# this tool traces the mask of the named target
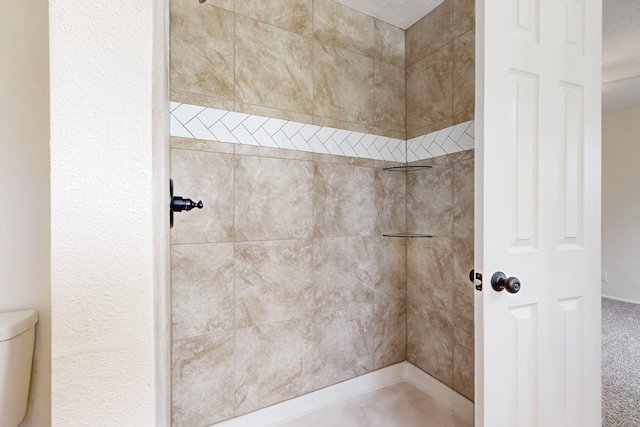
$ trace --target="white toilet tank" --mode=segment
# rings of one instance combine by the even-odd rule
[[[37,313],[34,309],[16,312],[0,313],[0,427],[16,427],[23,419],[26,412],[29,393],[35,338],[35,325],[38,320]]]

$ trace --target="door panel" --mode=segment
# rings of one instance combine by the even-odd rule
[[[600,425],[600,150],[601,0],[478,0],[476,35],[476,209],[475,266],[485,277],[484,291],[476,293],[476,425],[492,427]],[[488,279],[498,270],[519,278],[523,285],[517,294],[493,291]]]

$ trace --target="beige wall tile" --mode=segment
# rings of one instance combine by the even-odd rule
[[[407,139],[409,139],[424,135],[436,131],[449,127],[453,125],[453,118],[447,118],[442,120],[425,125],[416,129],[407,129]]]
[[[375,84],[374,89],[375,119],[375,124],[380,127],[401,131],[405,131],[406,127],[406,113],[405,70],[385,63],[381,61],[376,61],[375,65],[374,80]]]
[[[213,244],[181,245],[173,245],[171,249],[172,287],[172,321],[173,339],[180,339],[229,330],[234,328],[234,314],[233,310],[234,292],[234,251],[232,243],[215,243]]]
[[[430,304],[408,299],[407,308],[407,360],[450,387],[453,387],[453,365],[454,331],[450,319],[446,314],[442,313]]]
[[[407,248],[407,297],[433,306],[443,313],[452,313],[454,308],[453,301],[454,284],[452,243],[450,238],[441,237],[428,239],[410,239]]]
[[[236,416],[310,392],[313,388],[313,332],[311,319],[298,319],[293,321],[281,322],[242,329],[236,331],[236,371],[235,412]]]
[[[319,315],[316,319],[314,341],[315,345],[314,358],[314,390],[318,389],[373,371],[373,362],[374,340],[373,312],[371,304],[353,305],[350,309]]]
[[[234,144],[222,142],[195,139],[179,137],[171,137],[171,148],[180,149],[200,151],[206,151],[218,153],[223,153],[234,154]]]
[[[323,163],[315,165],[314,182],[314,212],[315,222],[314,237],[350,236],[371,236],[374,234],[375,216],[371,214],[376,211],[375,202],[374,173],[373,168],[356,167],[344,165]]]
[[[452,30],[452,21],[453,9],[452,0],[445,0],[442,4],[424,17],[411,27],[407,29],[405,34],[406,40],[406,67],[409,68],[428,57],[433,52],[452,41],[453,37]]]
[[[450,160],[454,162],[470,160],[474,160],[475,156],[475,150],[473,149],[469,149],[471,150],[467,150],[447,155],[447,156]]]
[[[234,108],[234,103],[233,99],[226,99],[209,96],[172,89],[170,95],[171,101],[195,105],[203,106],[232,111]]]
[[[474,402],[474,337],[455,327],[454,332],[454,370],[453,389]]]
[[[453,231],[453,168],[450,163],[436,164],[430,169],[423,170],[407,174],[407,231],[436,236],[451,236]]]
[[[313,19],[314,37],[322,43],[345,49],[371,57],[375,54],[374,39],[374,18],[355,10],[342,5],[332,0],[313,0],[313,9],[314,15]]]
[[[375,261],[375,238],[347,237],[314,239],[313,246],[313,278],[315,294],[315,305],[317,312],[325,313],[345,309],[353,304],[363,303],[372,304],[374,297],[375,282],[377,274],[377,267]]]
[[[474,159],[453,162],[454,175],[453,180],[453,195],[454,199],[453,216],[453,233],[456,238],[465,238],[473,240],[474,234]]]
[[[375,236],[377,272],[375,286],[374,301],[378,303],[388,300],[393,300],[406,298],[407,282],[407,271],[406,267],[407,259],[407,239]]]
[[[376,126],[371,126],[368,133],[399,139],[406,139],[406,131],[400,131],[388,129],[381,128]]]
[[[401,29],[375,18],[374,24],[375,58],[387,63],[403,69],[405,68],[405,32]]]
[[[453,41],[453,58],[452,62],[453,66],[453,112],[455,124],[473,119],[475,108],[475,35],[473,31],[469,31],[457,39]]]
[[[453,290],[453,318],[455,326],[470,335],[473,335],[474,329],[474,294],[475,290],[474,286],[468,279],[469,273],[474,267],[474,243],[473,238],[457,238],[453,240],[453,249],[454,277],[451,283]],[[490,287],[490,284],[485,285]]]
[[[475,0],[453,0],[452,7],[452,33],[453,37],[457,37],[475,28]]]
[[[313,224],[313,166],[311,162],[260,157],[237,155],[235,175],[235,222],[237,241],[288,239],[311,237]]]
[[[233,417],[234,411],[233,402],[234,376],[234,333],[229,331],[221,333],[174,341],[172,351],[172,426],[179,427],[207,426],[220,421]]]
[[[312,316],[314,298],[312,276],[312,248],[310,240],[288,240],[263,242],[235,243],[235,256],[236,328],[243,328],[254,325]]]
[[[236,101],[309,114],[313,113],[313,56],[311,39],[261,22],[238,15],[236,19],[236,59],[235,63],[236,77]]]
[[[407,163],[407,165],[412,166],[429,166],[446,165],[451,163],[451,155],[447,155],[443,156],[440,156],[416,161]]]
[[[397,300],[388,300],[375,304],[374,312],[375,334],[375,360],[374,369],[379,369],[406,360],[406,299],[399,299]]]
[[[313,17],[312,4],[312,0],[271,0],[267,2],[263,0],[241,0],[236,2],[236,13],[280,28],[289,31],[309,37],[312,35],[312,22]]]
[[[171,232],[171,244],[218,242],[232,241],[234,236],[233,217],[233,155],[177,149],[171,149],[171,175],[174,181],[174,195],[191,198],[195,201],[202,200],[204,209],[194,209],[188,212],[174,213],[174,226]]]
[[[234,96],[234,12],[189,0],[171,0],[171,89],[233,100]]]
[[[374,124],[374,60],[370,57],[328,45],[315,42],[315,62],[313,82],[314,88],[314,115],[362,124]]]
[[[453,117],[452,102],[452,45],[449,43],[432,53],[425,59],[413,65],[407,69],[407,129],[411,130]]]
[[[406,139],[406,133],[407,132],[381,128],[376,126],[356,123],[335,119],[317,116],[314,116],[313,120],[313,124],[321,126],[333,127],[333,128],[349,130],[349,131],[366,133],[384,136],[392,138],[402,139]],[[337,158],[342,156],[331,155],[331,157]]]
[[[202,5],[206,5],[209,7],[217,7],[232,11],[234,10],[234,0],[208,0]]]
[[[348,130],[356,132],[369,133],[373,127],[371,125],[355,123],[331,118],[318,116],[313,116],[313,124],[321,126],[334,127],[332,128],[343,129]],[[337,156],[331,155],[332,158]]]
[[[287,149],[283,149],[257,146],[245,144],[237,144],[235,147],[235,155],[241,155],[276,158],[281,159],[298,160],[305,161],[313,161],[314,153]]]
[[[394,171],[386,171],[376,167],[374,180],[376,213],[375,230],[375,235],[404,232],[406,231],[406,186],[407,174],[402,172]]]
[[[322,163],[338,165],[344,165],[357,166],[369,168],[376,168],[376,161],[371,159],[345,156],[339,156],[327,154],[319,153],[314,153],[314,161],[317,163]]]
[[[235,102],[235,111],[250,114],[293,121],[305,123],[313,124],[313,115],[292,111],[281,110],[276,108],[272,108],[264,106],[250,104],[239,102]]]

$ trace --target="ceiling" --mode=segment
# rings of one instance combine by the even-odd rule
[[[640,106],[640,0],[603,0],[603,44],[602,107],[604,113]],[[337,2],[389,23],[405,30],[444,1],[443,0],[336,0]]]
[[[604,113],[640,106],[640,0],[603,0],[603,60],[602,89],[603,109]]]

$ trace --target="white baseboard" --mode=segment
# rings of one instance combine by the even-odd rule
[[[467,421],[473,423],[474,417],[474,404],[464,397],[408,362],[405,361],[305,395],[258,410],[248,414],[215,424],[216,427],[263,427],[284,422],[364,393],[402,382],[408,383],[419,389],[458,414]]]
[[[606,295],[603,294],[602,297],[605,298],[629,303],[640,304],[640,301],[630,299],[622,298],[614,296]]]

